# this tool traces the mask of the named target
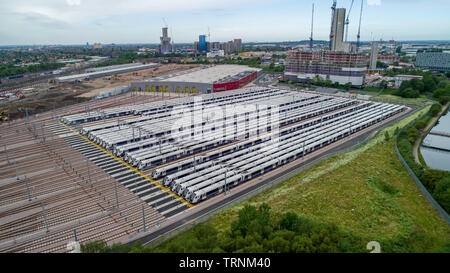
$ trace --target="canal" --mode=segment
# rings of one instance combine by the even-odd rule
[[[446,114],[442,116],[439,120],[438,124],[433,128],[423,141],[420,151],[426,163],[429,167],[434,169],[450,171],[450,115],[448,109]]]

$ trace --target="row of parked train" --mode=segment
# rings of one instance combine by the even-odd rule
[[[180,98],[163,102],[157,102],[111,109],[106,113],[97,113],[93,120],[104,120],[93,125],[82,127],[81,133],[142,171],[153,170],[151,176],[180,196],[194,204],[202,201],[304,156],[405,110],[404,106],[366,102],[344,98],[305,93],[292,92],[260,87],[255,87],[219,94],[207,94],[200,100],[193,97]],[[68,124],[78,124],[93,121],[83,114],[66,117],[63,121]],[[127,116],[117,121],[111,119],[119,116]],[[231,108],[240,110],[227,111]]]
[[[253,179],[270,171],[300,158],[381,121],[399,113],[406,109],[402,106],[377,104],[366,107],[354,112],[310,126],[298,131],[292,131],[279,138],[276,134],[269,134],[260,139],[259,144],[248,146],[243,142],[241,148],[233,152],[213,159],[207,155],[196,158],[193,162],[183,161],[155,170],[151,176],[160,178],[164,177],[163,184],[177,194],[194,204],[200,202],[249,180]]]

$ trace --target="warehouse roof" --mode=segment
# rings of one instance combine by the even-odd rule
[[[91,78],[100,77],[103,75],[116,74],[129,72],[131,70],[135,71],[149,68],[160,65],[155,63],[150,63],[148,64],[136,65],[129,67],[130,66],[126,67],[115,68],[110,70],[93,72],[89,73],[79,74],[61,77],[58,77],[57,80],[61,82],[67,82],[85,79],[87,78]]]
[[[256,72],[261,70],[261,69],[240,65],[217,65],[215,66],[198,68],[180,73],[167,75],[162,77],[155,78],[148,81],[157,81],[180,82],[186,82],[207,83],[211,83],[220,82],[226,78],[234,78],[235,76],[244,72]]]

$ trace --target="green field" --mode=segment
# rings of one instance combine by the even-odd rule
[[[422,94],[419,98],[404,98],[399,96],[388,94],[384,94],[384,93],[380,95],[375,98],[382,98],[396,100],[400,100],[410,102],[417,102],[421,103],[425,102],[426,97],[427,96]]]
[[[363,242],[379,241],[384,252],[426,252],[435,251],[450,241],[450,228],[426,199],[402,165],[395,152],[393,135],[396,127],[402,127],[428,110],[429,107],[385,129],[366,144],[349,152],[325,160],[307,171],[300,173],[271,189],[236,205],[222,212],[208,220],[206,224],[214,226],[220,235],[229,232],[231,223],[238,218],[238,212],[246,205],[260,206],[263,202],[271,206],[273,214],[278,215],[291,211],[318,222],[335,224],[343,231],[356,236]],[[155,251],[165,251],[172,241],[177,240],[187,242],[193,237],[193,230],[181,234],[156,248]],[[385,140],[385,131],[391,136],[389,140]]]

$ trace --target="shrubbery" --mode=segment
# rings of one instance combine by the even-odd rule
[[[403,71],[408,73],[406,74],[419,75],[423,76],[423,80],[415,79],[405,81],[404,80],[399,88],[394,94],[405,98],[418,98],[422,94],[428,93],[433,95],[434,98],[440,100],[441,97],[450,97],[450,85],[446,76],[444,75],[438,75],[440,76],[433,75],[429,72],[413,71]],[[443,101],[443,105],[447,102]]]
[[[103,242],[91,242],[82,246],[82,252],[89,253],[131,252],[136,253],[140,252],[185,253],[212,253],[216,252],[237,253],[316,253],[355,252],[367,252],[365,245],[359,238],[340,229],[335,224],[320,223],[292,212],[288,212],[281,215],[275,215],[267,204],[263,204],[258,208],[247,205],[239,211],[237,220],[231,223],[228,231],[220,235],[214,227],[209,224],[200,224],[187,232],[188,236],[184,236],[182,240],[172,240],[155,249],[144,247],[138,243],[133,246],[125,245],[114,245],[109,247]]]
[[[437,184],[433,192],[433,195],[437,202],[448,212],[450,211],[450,176],[447,175],[447,176],[441,179]]]
[[[0,64],[0,77],[5,77],[9,76],[22,74],[27,73],[33,73],[52,70],[65,66],[65,64],[57,63],[41,63],[43,64],[24,66],[16,66],[12,64]]]
[[[440,111],[441,113],[442,107],[441,105],[436,103],[437,104],[433,104],[430,109],[430,112],[433,117],[437,116]]]
[[[438,203],[448,212],[450,211],[450,172],[425,168],[416,162],[413,155],[413,145],[419,136],[419,132],[418,129],[422,129],[428,124],[430,120],[440,112],[443,107],[439,104],[433,104],[428,114],[416,123],[415,126],[409,128],[404,132],[399,135],[397,146],[401,154],[408,165],[415,174],[422,182]]]

